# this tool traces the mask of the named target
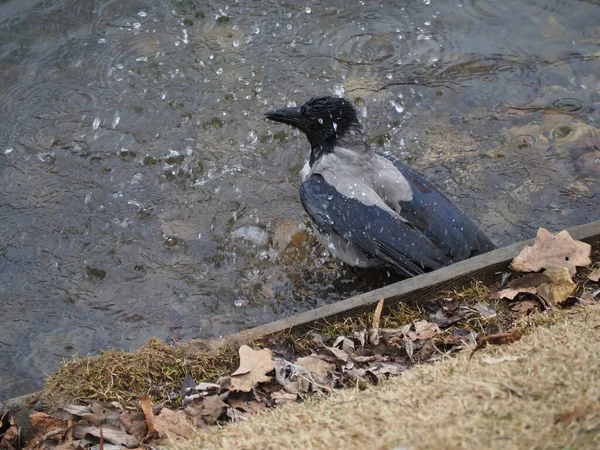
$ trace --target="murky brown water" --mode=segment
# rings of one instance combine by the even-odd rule
[[[385,274],[348,270],[327,256],[301,229],[306,220],[297,197],[298,173],[309,147],[302,135],[263,120],[262,113],[271,107],[303,102],[316,93],[341,92],[359,101],[375,146],[400,157],[418,169],[482,224],[496,243],[503,245],[533,236],[538,225],[555,230],[599,219],[600,183],[600,9],[599,2],[567,0],[364,1],[238,2],[155,0],[122,1],[10,0],[0,3],[0,399],[39,389],[44,374],[53,370],[64,359],[113,347],[133,350],[153,335],[173,341],[222,335],[346,297],[389,281]]]

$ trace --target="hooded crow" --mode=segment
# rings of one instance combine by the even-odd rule
[[[399,161],[372,151],[353,104],[345,98],[318,95],[299,107],[291,107],[269,111],[265,115],[269,119],[296,127],[306,134],[311,146],[310,157],[301,172],[300,201],[319,232],[321,240],[330,252],[346,263],[357,267],[369,267],[383,264],[394,268],[405,276],[415,276],[494,249],[493,243],[468,217],[420,175]]]

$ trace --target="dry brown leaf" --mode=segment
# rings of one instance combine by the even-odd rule
[[[438,325],[433,322],[429,322],[425,320],[421,320],[414,323],[415,331],[408,331],[408,337],[413,341],[423,339],[428,339],[432,338],[436,336],[440,333],[440,329]]]
[[[167,408],[163,408],[158,416],[154,416],[153,421],[154,427],[161,438],[165,438],[172,442],[180,441],[192,437],[195,433],[194,429],[187,416],[183,410],[174,411]]]
[[[381,298],[378,303],[375,310],[372,324],[372,328],[380,328],[380,322],[381,316],[383,309],[385,298]]]
[[[119,420],[121,424],[127,433],[141,440],[148,432],[147,424],[144,418],[141,418],[137,413],[133,413],[129,411],[124,411],[120,416]]]
[[[297,359],[296,364],[304,368],[309,372],[318,376],[324,378],[331,372],[336,368],[335,364],[328,362],[314,356],[308,356],[306,357],[302,357]]]
[[[522,337],[522,333],[517,327],[508,332],[493,334],[486,336],[481,337],[477,339],[477,345],[471,353],[470,358],[472,357],[475,352],[489,345],[503,345],[508,344],[514,342],[518,340]]]
[[[492,295],[492,298],[497,299],[506,298],[512,300],[518,293],[526,293],[537,294],[537,287],[543,284],[552,282],[552,279],[544,274],[534,273],[532,274],[528,274],[512,281],[509,284],[506,289],[497,292]]]
[[[240,367],[231,375],[230,386],[230,390],[235,391],[250,392],[255,385],[259,383],[269,382],[272,377],[265,375],[275,369],[272,359],[272,354],[271,350],[266,348],[261,350],[256,351],[246,345],[242,345],[239,350],[240,360]]]
[[[588,410],[587,408],[580,406],[569,412],[561,414],[557,414],[555,417],[555,423],[562,422],[568,424],[574,421],[576,421],[582,418],[587,414]]]
[[[444,342],[446,345],[461,346],[467,344],[471,342],[471,336],[469,335],[451,334],[444,337]]]
[[[228,399],[228,402],[231,407],[239,409],[247,413],[254,413],[262,411],[267,407],[265,403],[256,401],[246,401],[234,399]]]
[[[12,444],[16,445],[18,440],[19,432],[17,427],[12,423],[6,430],[3,435],[0,436],[0,448],[5,449],[3,448],[10,449],[15,448]]]
[[[517,257],[512,260],[511,268],[516,271],[527,272],[536,272],[544,268],[551,269],[567,267],[571,276],[576,273],[576,266],[587,266],[591,264],[590,256],[591,252],[591,247],[589,244],[574,240],[566,230],[562,231],[554,237],[547,229],[539,228],[534,245],[525,247]]]
[[[50,431],[51,429],[62,428],[66,426],[65,422],[42,412],[34,412],[29,415],[29,421],[33,428],[41,430]]]
[[[154,426],[153,421],[154,416],[153,412],[150,398],[146,395],[140,399],[140,405],[145,417],[146,424],[148,431],[148,435],[154,436],[158,433]]]
[[[551,305],[553,305],[563,301],[574,293],[576,289],[576,285],[571,278],[568,268],[564,267],[561,268],[544,270],[544,273],[552,279],[553,283],[544,283],[537,288],[538,295]]]
[[[518,303],[511,308],[512,314],[516,318],[524,316],[541,304],[537,300],[533,301],[534,300],[527,300]]]
[[[218,420],[225,412],[228,406],[218,395],[214,395],[205,398],[203,402],[204,410],[202,413],[203,420],[209,425],[216,424]]]
[[[592,270],[587,276],[591,281],[596,282],[600,281],[600,268],[595,268],[597,269]]]

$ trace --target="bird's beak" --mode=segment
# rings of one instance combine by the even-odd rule
[[[293,126],[302,129],[302,116],[300,107],[290,107],[274,110],[269,111],[265,113],[265,118],[272,120]]]

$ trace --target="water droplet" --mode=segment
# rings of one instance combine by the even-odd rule
[[[312,12],[310,7],[306,7],[305,11],[306,11],[307,14],[310,14]]]
[[[223,68],[220,68],[215,72],[219,75],[221,75],[223,72]]]
[[[325,198],[327,198],[327,200],[331,201],[333,199],[333,195],[329,195]]]
[[[136,14],[140,17],[142,17],[142,18],[147,16],[147,13],[144,11],[142,10],[140,11]]]
[[[390,100],[390,105],[392,105],[396,111],[399,114],[404,112],[404,108],[401,104],[396,102],[392,100],[391,102]]]
[[[112,123],[112,127],[114,130],[120,121],[120,117],[118,112],[116,112]]]
[[[99,40],[98,38],[98,43],[101,44],[103,44],[107,42],[105,38],[100,38]]]
[[[234,302],[235,307],[240,308],[242,308],[248,305],[249,304],[248,300],[244,299],[236,299]]]
[[[287,26],[286,26],[288,30],[291,30],[292,29],[292,25],[291,24],[287,24]]]
[[[101,122],[100,118],[95,118],[93,122],[93,128],[94,130],[98,129],[99,126]]]
[[[319,118],[318,121],[319,124],[323,124],[323,119],[321,118]]]
[[[234,47],[238,47],[240,43],[239,40],[238,41],[237,39],[233,41],[233,45]]]
[[[7,148],[4,152],[5,155],[7,155],[11,153],[14,149],[15,148],[10,147],[12,148]]]
[[[133,28],[135,29],[139,29],[141,27],[141,23],[137,22],[133,23]]]
[[[338,126],[336,122],[333,122],[333,127],[334,131],[337,131]]]

